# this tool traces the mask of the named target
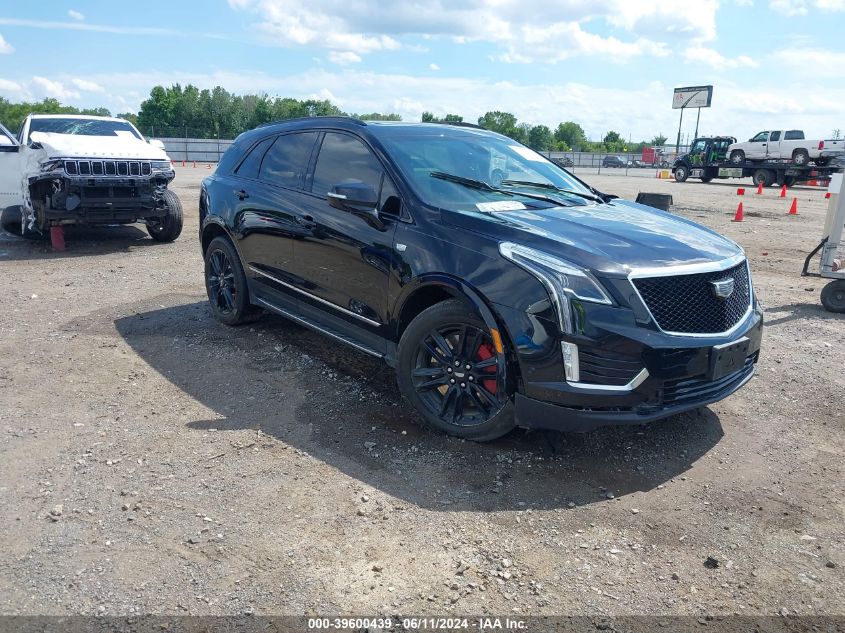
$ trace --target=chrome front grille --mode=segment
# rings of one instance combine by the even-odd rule
[[[116,176],[120,177],[133,176],[149,176],[152,172],[150,161],[106,160],[64,160],[64,169],[67,174],[73,176]]]
[[[725,270],[667,276],[633,278],[632,282],[657,324],[664,332],[690,334],[717,334],[727,332],[739,323],[751,307],[751,283],[747,262],[743,262]],[[719,283],[733,280],[733,290],[728,297],[719,297],[716,289]]]

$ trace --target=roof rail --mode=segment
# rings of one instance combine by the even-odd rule
[[[486,129],[481,126],[469,122],[459,121],[432,121],[428,123],[445,125],[449,125],[461,127],[466,127],[478,129]]]
[[[295,122],[308,121],[317,121],[336,120],[349,122],[366,127],[366,123],[362,120],[348,116],[328,115],[326,116],[311,116],[277,120],[268,122],[258,125],[256,129],[273,125]]]

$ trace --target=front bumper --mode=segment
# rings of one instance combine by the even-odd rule
[[[550,334],[544,342],[536,335],[543,322],[532,318],[534,346],[516,344],[522,381],[515,399],[515,415],[519,426],[570,431],[588,431],[604,425],[642,424],[701,407],[725,398],[745,385],[754,375],[761,345],[763,322],[761,309],[756,306],[729,336],[699,337],[669,335],[631,323],[626,325],[616,320],[593,329],[590,337],[581,337],[579,348],[613,353],[613,368],[636,361],[635,371],[642,368],[642,377],[620,388],[569,382],[562,376],[562,362],[558,337]],[[744,361],[737,370],[715,379],[710,379],[714,346],[731,343],[748,338]]]
[[[173,171],[164,171],[145,176],[79,176],[53,172],[30,179],[30,188],[34,199],[47,199],[48,203],[44,210],[45,220],[53,224],[95,224],[117,222],[129,222],[162,216],[166,211],[163,200],[164,193],[173,177]]]

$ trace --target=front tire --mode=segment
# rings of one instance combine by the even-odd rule
[[[246,277],[237,252],[227,237],[217,237],[211,241],[205,254],[205,283],[211,310],[217,320],[229,326],[237,326],[255,320],[261,311],[250,303]]]
[[[768,170],[763,169],[759,169],[753,174],[752,180],[755,185],[760,185],[761,183],[763,187],[767,187],[771,185],[775,180],[774,174]]]
[[[836,280],[829,283],[822,289],[821,296],[821,301],[826,310],[835,313],[845,313],[845,280]]]
[[[684,182],[688,179],[689,175],[689,169],[685,166],[681,165],[676,167],[674,173],[674,177],[677,182]]]
[[[733,150],[730,155],[730,162],[735,165],[742,165],[745,161],[745,153],[741,150]]]
[[[166,190],[163,197],[168,213],[154,224],[148,224],[147,229],[150,236],[155,240],[161,242],[171,242],[177,239],[181,233],[183,226],[183,212],[181,202],[174,192]]]
[[[419,412],[427,426],[438,431],[473,441],[489,441],[505,435],[515,427],[512,400],[514,390],[507,373],[506,354],[497,354],[489,329],[480,317],[466,304],[458,300],[448,300],[426,309],[411,322],[403,334],[398,349],[397,378],[401,393]]]

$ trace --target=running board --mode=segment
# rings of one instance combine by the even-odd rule
[[[254,297],[254,300],[269,310],[308,328],[330,337],[338,341],[365,353],[378,358],[384,358],[384,354],[350,339],[342,334],[323,326],[319,326],[303,318],[260,297]]]

